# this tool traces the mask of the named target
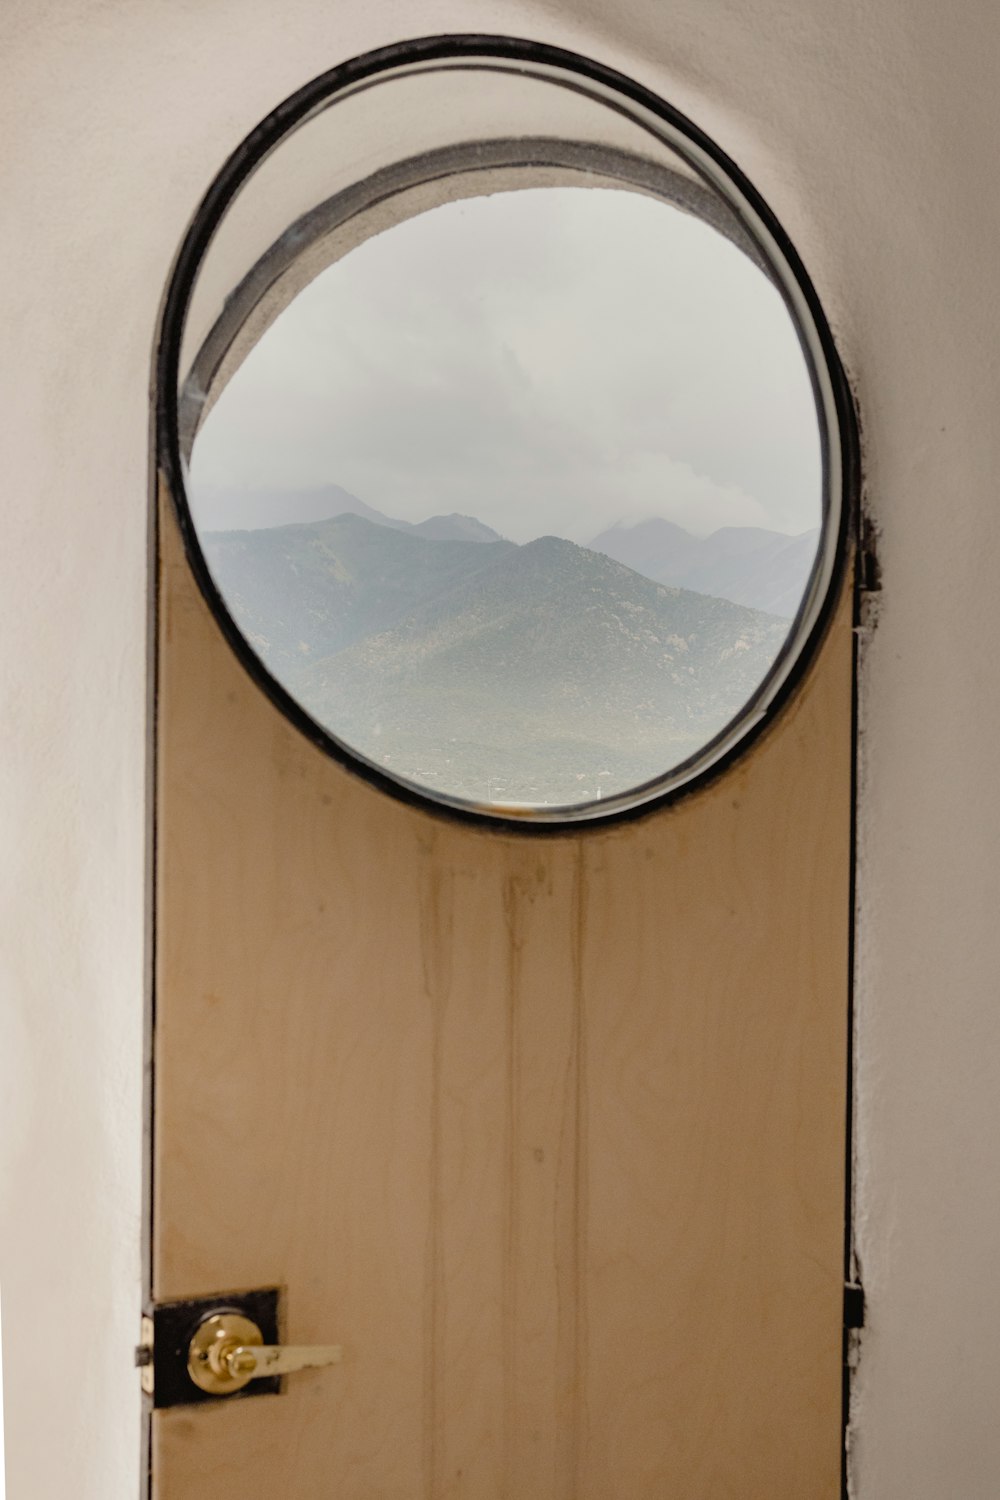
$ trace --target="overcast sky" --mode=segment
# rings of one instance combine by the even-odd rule
[[[524,189],[442,206],[377,236],[325,271],[283,312],[247,358],[211,412],[196,443],[190,485],[193,501],[215,489],[307,489],[333,483],[392,516],[410,520],[456,511],[475,516],[517,542],[550,532],[584,542],[612,523],[662,515],[703,536],[723,525],[759,525],[794,533],[820,524],[820,456],[816,417],[806,367],[786,309],[766,277],[717,231],[665,204],[627,190]]]

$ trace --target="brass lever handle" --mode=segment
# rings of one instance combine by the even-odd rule
[[[343,1357],[340,1345],[316,1346],[264,1345],[261,1330],[251,1320],[240,1314],[227,1312],[209,1316],[198,1327],[190,1343],[188,1355],[188,1372],[194,1384],[211,1395],[233,1394],[255,1379],[277,1376],[339,1363]]]
[[[246,1374],[251,1379],[283,1375],[313,1368],[319,1368],[342,1362],[342,1349],[340,1345],[318,1346],[288,1346],[266,1345],[252,1346],[240,1344],[224,1355],[225,1368],[234,1376]]]

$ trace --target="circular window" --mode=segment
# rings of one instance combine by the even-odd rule
[[[669,107],[622,77],[572,55],[513,40],[452,37],[418,42],[356,59],[291,98],[247,140],[213,186],[183,246],[166,304],[160,360],[160,452],[193,566],[230,640],[278,705],[327,750],[393,792],[481,817],[544,826],[619,815],[686,789],[725,763],[776,709],[822,630],[842,549],[851,427],[835,354],[806,277],[767,209],[724,156]]]

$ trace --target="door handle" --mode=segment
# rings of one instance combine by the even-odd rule
[[[206,1393],[218,1396],[233,1394],[255,1379],[279,1376],[313,1368],[320,1368],[342,1362],[342,1348],[338,1345],[301,1346],[287,1345],[265,1345],[260,1328],[249,1318],[233,1311],[211,1314],[199,1324],[189,1345],[187,1366],[191,1381]]]

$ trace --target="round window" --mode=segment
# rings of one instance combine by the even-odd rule
[[[767,209],[721,153],[666,105],[623,77],[569,54],[506,39],[448,37],[391,48],[344,65],[288,101],[248,139],[214,184],[183,246],[166,304],[160,363],[160,453],[194,568],[236,650],[283,709],[327,750],[390,790],[477,816],[539,826],[614,816],[679,792],[724,764],[777,708],[822,629],[841,553],[851,420],[831,343],[806,277]]]

